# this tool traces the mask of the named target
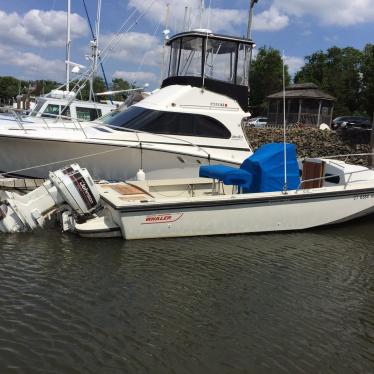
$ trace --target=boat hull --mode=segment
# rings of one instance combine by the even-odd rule
[[[231,234],[248,233],[273,232],[310,229],[311,228],[343,222],[374,213],[374,188],[350,191],[341,190],[329,193],[308,193],[291,191],[288,195],[264,196],[254,196],[255,194],[248,198],[232,198],[213,201],[202,202],[196,205],[190,203],[168,204],[160,204],[158,208],[140,210],[138,206],[132,212],[130,208],[115,209],[111,207],[113,216],[121,228],[123,237],[127,239],[138,239]]]
[[[179,152],[170,150],[150,149],[151,145],[140,148],[138,144],[112,145],[81,141],[39,139],[5,136],[0,136],[0,172],[26,177],[37,178],[48,178],[49,172],[62,167],[72,162],[78,162],[83,167],[89,170],[95,180],[133,180],[141,167],[144,171],[147,178],[156,179],[163,179],[172,175],[176,177],[198,177],[198,170],[201,164],[215,163],[215,160],[202,156],[193,156],[188,154],[193,147],[185,147]],[[236,163],[223,162],[224,164],[236,166]]]

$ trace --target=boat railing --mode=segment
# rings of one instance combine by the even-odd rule
[[[17,123],[20,128],[26,133],[27,133],[27,132],[23,124],[22,118],[19,116],[17,112],[12,109],[10,110],[9,111],[9,112],[13,117]]]
[[[331,174],[321,177],[303,180],[301,180],[296,190],[297,191],[304,188],[301,186],[305,183],[313,182],[318,181],[325,181],[325,180],[334,178],[339,177],[339,178],[348,176],[348,179],[345,178],[344,188],[346,189],[350,183],[361,182],[363,181],[361,180],[355,180],[351,181],[352,176],[353,174],[357,174],[365,172],[370,171],[370,169],[366,169],[347,172],[348,173],[335,174],[331,175]],[[336,184],[341,186],[341,183]]]

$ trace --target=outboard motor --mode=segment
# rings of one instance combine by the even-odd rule
[[[86,169],[82,168],[76,163],[62,169],[49,173],[49,179],[43,185],[31,192],[25,195],[9,192],[4,193],[5,201],[0,207],[0,232],[20,232],[29,231],[39,227],[43,227],[47,216],[57,207],[67,204],[75,215],[81,218],[90,214],[98,208],[100,196],[90,175]]]

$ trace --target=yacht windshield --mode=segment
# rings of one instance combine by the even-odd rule
[[[141,131],[159,134],[187,136],[221,138],[227,139],[231,137],[230,131],[221,123],[217,120],[211,117],[199,114],[161,111],[152,110],[136,106],[132,106],[126,110],[107,117],[103,119],[103,123],[113,128],[118,128],[118,130],[130,130]]]
[[[42,107],[46,101],[44,98],[44,100],[42,99],[38,99],[37,102],[36,106],[34,108],[30,114],[30,116],[34,116],[35,117],[40,111]]]

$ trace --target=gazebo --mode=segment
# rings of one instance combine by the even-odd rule
[[[330,125],[332,120],[334,105],[336,100],[333,96],[321,91],[317,85],[313,83],[305,83],[301,84],[294,84],[287,87],[285,92],[286,104],[286,125],[298,124],[308,126],[317,127],[323,123]],[[283,91],[267,96],[268,102],[268,125],[273,125],[278,126],[283,125]]]

